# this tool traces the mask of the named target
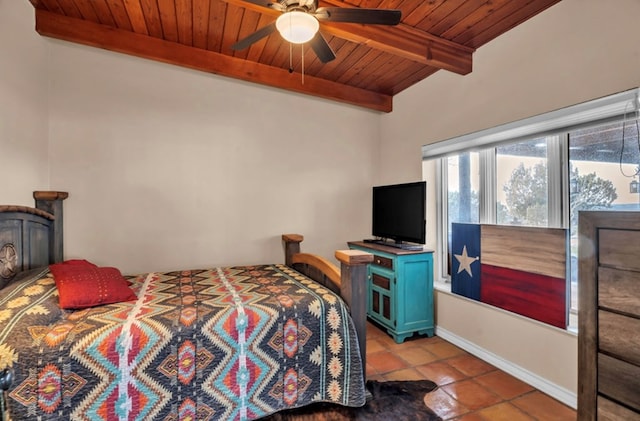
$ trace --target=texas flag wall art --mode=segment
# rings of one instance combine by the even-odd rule
[[[566,229],[452,223],[452,292],[456,294],[501,308],[560,328],[566,328],[568,320],[568,277],[567,266],[568,234]]]

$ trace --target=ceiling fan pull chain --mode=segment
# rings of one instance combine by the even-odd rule
[[[292,57],[292,43],[289,43],[289,62],[290,60],[289,67],[289,73],[293,73],[294,69],[293,70]]]
[[[301,48],[302,64],[302,84],[304,84],[304,70],[305,72],[304,63],[304,44],[301,44]]]

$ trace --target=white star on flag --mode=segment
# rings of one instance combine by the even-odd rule
[[[477,260],[479,260],[479,257],[474,257],[468,256],[466,246],[466,244],[463,248],[462,254],[454,254],[455,258],[459,261],[459,267],[457,273],[459,273],[464,270],[468,273],[470,277],[474,277],[473,276],[471,268],[471,264]]]

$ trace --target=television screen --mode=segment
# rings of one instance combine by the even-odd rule
[[[426,181],[373,187],[372,235],[386,239],[391,239],[398,243],[405,241],[424,244],[426,232],[425,226],[426,204]]]

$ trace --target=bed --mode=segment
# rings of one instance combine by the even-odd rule
[[[366,266],[373,256],[358,251],[338,250],[335,255],[341,266],[340,270],[326,259],[300,252],[301,235],[282,235],[286,264],[260,264],[253,266],[211,268],[122,276],[113,275],[115,268],[101,268],[85,260],[63,260],[63,202],[69,194],[63,192],[34,192],[35,208],[20,206],[0,206],[0,386],[3,390],[2,420],[43,419],[113,420],[256,419],[286,409],[304,406],[316,402],[331,402],[346,406],[362,406],[365,402],[364,373],[365,369]],[[104,301],[102,290],[92,292],[94,278],[83,279],[86,273],[101,278],[95,284],[103,289],[105,277],[116,276],[119,289],[130,291],[115,302]],[[78,302],[79,297],[90,302]]]

